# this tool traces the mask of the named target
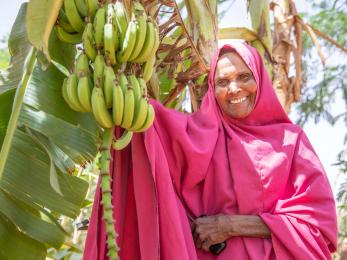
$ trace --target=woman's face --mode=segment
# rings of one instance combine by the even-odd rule
[[[239,55],[234,52],[229,52],[220,56],[217,65],[214,78],[215,88],[215,96],[220,106],[225,113],[233,118],[243,118],[250,114],[253,109],[255,102],[257,89],[257,85],[252,73]]]

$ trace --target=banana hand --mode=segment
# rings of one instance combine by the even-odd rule
[[[111,128],[113,125],[113,123],[111,115],[107,109],[104,97],[103,90],[99,87],[94,87],[92,91],[91,104],[92,102],[92,111],[94,116],[96,120],[102,127],[107,128]]]
[[[113,144],[113,149],[117,150],[121,150],[125,148],[130,142],[132,138],[133,134],[131,131],[129,131],[125,130],[120,138],[114,141]]]

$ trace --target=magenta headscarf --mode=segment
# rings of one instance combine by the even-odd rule
[[[114,159],[111,169],[113,180],[113,201],[118,237],[117,242],[120,247],[120,256],[122,260],[146,260],[161,259],[165,260],[228,259],[242,260],[249,259],[331,259],[330,252],[336,250],[337,238],[336,209],[331,189],[323,168],[304,132],[290,121],[277,99],[270,80],[260,57],[255,49],[245,44],[236,43],[224,46],[214,54],[211,64],[208,89],[199,111],[191,115],[187,115],[165,108],[155,100],[151,101],[155,108],[156,118],[153,126],[144,134],[135,134],[131,146],[122,151],[111,151]],[[232,50],[238,53],[249,67],[255,77],[258,87],[255,106],[250,115],[243,119],[232,119],[225,116],[219,107],[214,95],[214,74],[220,50]],[[226,249],[218,256],[195,248],[190,228],[188,216],[196,217],[203,215],[226,214],[259,215],[271,231],[271,239],[243,237],[233,237],[228,240]],[[100,191],[97,189],[85,247],[84,260],[106,259],[106,238],[100,202]],[[117,128],[116,136],[121,134]]]

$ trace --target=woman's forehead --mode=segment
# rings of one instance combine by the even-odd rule
[[[229,52],[221,55],[218,60],[217,64],[216,71],[218,74],[228,72],[248,71],[250,71],[248,67],[241,57],[236,53],[234,52]]]

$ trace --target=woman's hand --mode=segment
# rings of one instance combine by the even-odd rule
[[[191,226],[196,247],[203,250],[208,251],[210,246],[216,244],[223,242],[234,236],[241,236],[263,238],[271,238],[271,233],[269,229],[259,216],[253,215],[229,215],[217,214],[219,215],[207,216],[198,218],[193,222]]]
[[[202,249],[208,252],[211,245],[217,244],[225,241],[231,237],[231,220],[229,215],[225,215],[219,214],[220,215],[208,216],[202,217],[195,219],[192,226],[193,236],[195,244],[198,249]]]

